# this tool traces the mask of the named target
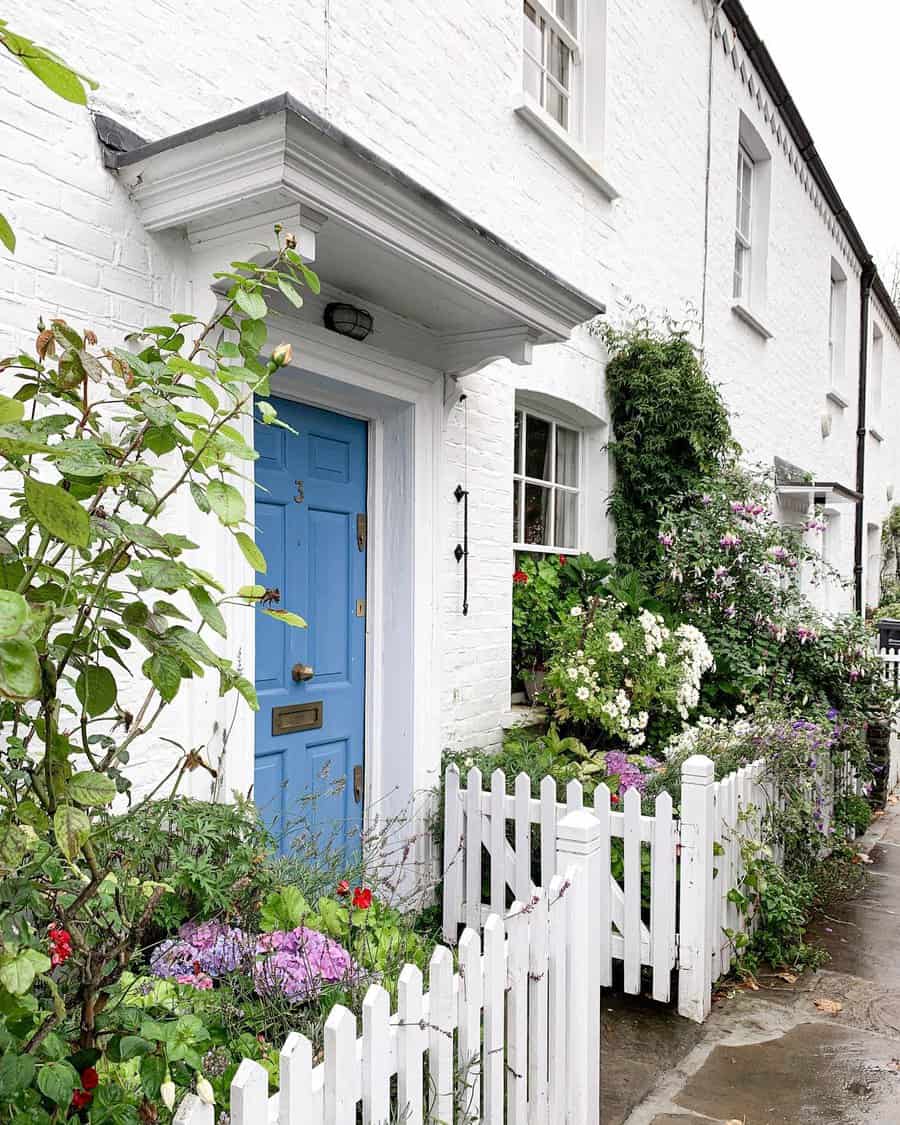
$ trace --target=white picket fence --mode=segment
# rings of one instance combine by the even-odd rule
[[[893,686],[895,694],[900,698],[900,647],[879,648],[878,653],[882,661],[882,673],[885,681]],[[900,737],[895,723],[891,731],[889,760],[888,767],[887,792],[890,793],[900,785]]]
[[[591,899],[593,941],[591,952],[599,967],[601,986],[613,984],[614,962],[622,962],[622,984],[627,994],[641,992],[643,967],[650,971],[652,997],[669,1001],[673,969],[678,972],[678,1010],[683,1016],[702,1021],[709,1013],[712,983],[731,969],[736,955],[736,938],[754,927],[753,910],[742,910],[731,892],[742,890],[746,863],[745,842],[762,840],[762,820],[777,797],[766,782],[764,761],[754,762],[716,782],[712,760],[700,755],[688,759],[682,768],[680,818],[673,818],[669,793],[657,796],[653,815],[642,815],[640,793],[630,788],[619,803],[602,783],[595,791],[592,810],[583,810],[582,786],[570,781],[564,804],[557,801],[554,779],[543,778],[538,799],[531,796],[531,779],[523,773],[515,779],[511,796],[502,770],[495,770],[485,791],[480,770],[470,769],[463,789],[458,769],[450,767],[445,774],[443,920],[444,939],[453,943],[461,925],[477,929],[488,914],[504,912],[513,899],[525,900],[555,876],[570,854],[561,848],[560,825],[577,809],[587,815],[585,863],[590,885],[599,888]],[[834,770],[830,757],[822,752],[810,781],[810,794],[818,804],[824,841],[833,822],[835,789],[856,790],[856,779],[847,761]]]
[[[429,963],[427,991],[423,991],[423,973],[415,966],[406,964],[399,977],[396,1010],[392,1015],[388,993],[379,984],[370,986],[363,1003],[361,1036],[355,1015],[342,1005],[333,1008],[326,1021],[323,1059],[315,1060],[309,1039],[292,1032],[280,1052],[279,1092],[269,1096],[267,1071],[258,1063],[244,1058],[231,1085],[230,1125],[356,1125],[361,1105],[362,1125],[425,1125],[599,1125],[600,997],[598,977],[591,965],[589,887],[581,867],[583,824],[577,816],[560,825],[574,862],[565,871],[506,912],[487,916],[481,932],[467,928],[458,943],[456,971],[452,951],[439,945]],[[213,1125],[213,1110],[194,1095],[187,1095],[174,1118],[178,1125]]]

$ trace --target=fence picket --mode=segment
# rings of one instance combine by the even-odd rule
[[[279,1055],[279,1125],[300,1125],[315,1121],[312,1099],[312,1043],[304,1036],[292,1031],[287,1037]]]
[[[456,942],[457,928],[461,910],[463,889],[463,865],[464,845],[462,825],[462,811],[459,793],[459,772],[456,766],[450,766],[445,775],[443,847],[443,921],[442,930],[445,941]]]
[[[264,1068],[256,1061],[244,1058],[240,1064],[231,1085],[230,1096],[230,1115],[232,1125],[258,1125],[268,1121],[268,1075]]]
[[[607,889],[612,886],[611,854],[610,791],[605,782],[596,787],[594,794],[594,813],[600,823],[600,845],[598,859],[602,889],[597,902],[597,922],[596,951],[601,987],[610,987],[612,983],[612,932],[611,897]]]
[[[573,779],[568,782],[566,789],[566,813],[570,813],[576,810],[583,808],[583,787],[580,781]]]
[[[491,819],[489,832],[491,861],[491,889],[490,908],[492,912],[503,915],[506,909],[506,881],[505,858],[506,834],[506,778],[503,770],[497,769],[491,775]]]
[[[531,788],[531,779],[527,774],[521,773],[515,778],[515,880],[514,891],[515,897],[527,904],[530,900],[532,891],[531,870],[531,821],[530,816]]]
[[[468,773],[466,787],[465,842],[465,888],[466,904],[465,919],[466,925],[477,928],[481,922],[482,870],[482,823],[481,810],[482,788],[482,775],[480,769],[473,767]]]
[[[388,1120],[390,1112],[390,1080],[392,1069],[390,1065],[390,1005],[388,993],[382,986],[372,984],[369,988],[363,1001],[362,1014],[363,1031],[362,1042],[362,1091],[363,1125],[380,1125]]]
[[[548,911],[546,892],[540,889],[535,894],[530,925],[530,939],[528,951],[528,1027],[528,1125],[548,1125],[548,1019],[549,1003]]]
[[[650,918],[651,926],[652,994],[654,999],[667,1003],[670,997],[670,978],[673,961],[673,948],[676,921],[675,904],[676,873],[672,815],[672,797],[667,791],[656,797],[651,856],[651,899]]]
[[[407,1125],[423,1125],[423,1052],[424,1048],[423,1011],[423,983],[421,970],[415,965],[407,964],[402,968],[398,981],[397,1075],[399,1118]]]
[[[506,1031],[507,1037],[506,1080],[507,1125],[526,1125],[527,1114],[528,981],[530,917],[530,902],[513,904],[507,924],[508,941],[507,948]]]
[[[196,1095],[192,1093],[187,1093],[182,1100],[175,1113],[173,1120],[173,1125],[214,1125],[214,1107],[204,1102]]]
[[[481,952],[481,942],[478,932],[467,928],[460,941],[458,951],[459,969],[458,1000],[458,1043],[457,1064],[458,1084],[466,1088],[459,1114],[463,1122],[480,1120],[481,1024],[481,1015],[483,991]]]
[[[324,1065],[324,1125],[355,1125],[358,1078],[356,1050],[356,1020],[352,1012],[341,1005],[336,1005],[330,1012],[325,1024],[324,1035],[325,1052]],[[255,1119],[247,1125],[257,1125]]]
[[[547,901],[549,923],[548,944],[549,1000],[549,1119],[552,1125],[564,1122],[566,1102],[567,1054],[566,1032],[567,1026],[567,993],[568,907],[565,900],[566,880],[563,875],[555,875],[550,882]]]
[[[540,884],[544,889],[548,888],[553,877],[556,873],[556,830],[557,816],[556,781],[548,776],[542,779],[540,787],[540,841],[541,873]]]
[[[484,1017],[482,1078],[484,1110],[484,1125],[504,1125],[504,999],[506,980],[506,969],[503,924],[499,916],[491,914],[484,927],[483,937],[484,945]]]
[[[625,824],[624,835],[624,874],[625,892],[624,937],[625,946],[624,969],[624,989],[627,993],[636,994],[640,992],[641,952],[641,851],[640,828],[641,804],[640,794],[636,788],[630,788],[625,792],[624,801]]]
[[[429,962],[429,1017],[428,1050],[430,1089],[430,1114],[431,1120],[449,1125],[453,1120],[453,1100],[454,1086],[453,1063],[453,1033],[455,1022],[453,1010],[453,961],[451,953],[446,947],[437,946]]]

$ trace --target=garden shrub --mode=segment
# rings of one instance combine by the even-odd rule
[[[616,552],[618,561],[639,571],[651,586],[657,581],[662,566],[654,548],[664,509],[670,511],[673,497],[689,496],[719,471],[722,465],[736,450],[722,396],[709,379],[688,336],[689,327],[667,322],[659,328],[644,317],[620,330],[605,326],[600,330],[609,354],[606,373],[612,435],[610,449],[615,467],[615,480],[608,508],[616,526]]]

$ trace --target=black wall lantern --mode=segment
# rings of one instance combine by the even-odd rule
[[[346,303],[333,302],[326,305],[324,312],[324,324],[328,329],[337,333],[360,341],[366,339],[373,329],[373,318],[369,312]]]

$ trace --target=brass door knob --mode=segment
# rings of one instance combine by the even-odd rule
[[[313,666],[301,663],[296,663],[292,669],[292,679],[296,682],[304,682],[313,678],[314,674],[314,670]]]

